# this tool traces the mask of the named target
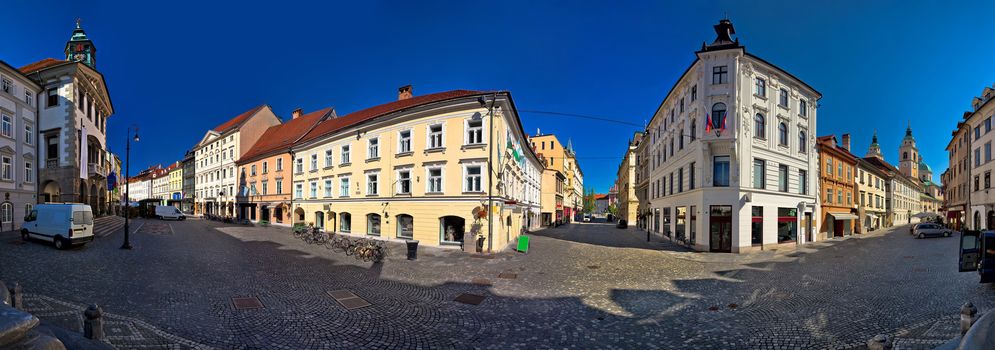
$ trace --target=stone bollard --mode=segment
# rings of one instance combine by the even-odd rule
[[[104,333],[102,315],[102,310],[97,304],[91,304],[84,312],[85,319],[84,322],[84,336],[89,339],[98,340],[102,340],[104,337]]]
[[[18,310],[24,311],[22,286],[18,282],[14,282],[13,286],[9,288],[10,297],[12,302],[11,305],[14,308]]]
[[[960,334],[963,336],[971,327],[977,320],[977,308],[971,302],[967,302],[961,307],[960,314]]]
[[[879,334],[872,338],[873,339],[868,340],[866,344],[869,350],[884,350],[892,348],[890,340],[888,336],[883,334]]]

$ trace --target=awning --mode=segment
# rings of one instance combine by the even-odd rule
[[[849,213],[831,213],[830,211],[829,215],[834,216],[832,217],[836,220],[854,220],[858,218],[857,216]]]
[[[868,218],[873,219],[877,219],[878,217],[877,215],[870,213],[868,213],[866,214]]]

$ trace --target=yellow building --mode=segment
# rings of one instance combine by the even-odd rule
[[[390,239],[417,240],[423,245],[474,248],[476,239],[483,239],[482,251],[500,250],[517,238],[522,230],[538,227],[540,180],[543,169],[535,153],[523,146],[525,136],[510,93],[457,90],[419,96],[412,96],[410,85],[399,89],[398,100],[323,121],[294,144],[292,158],[292,219],[294,223],[314,223],[328,231]]]
[[[168,198],[166,198],[167,205],[174,206],[177,208],[181,208],[181,203],[183,196],[182,190],[183,180],[183,168],[182,163],[177,161],[166,168],[168,175],[168,183],[167,187],[168,191]]]
[[[529,141],[533,149],[541,158],[545,167],[560,173],[563,178],[561,184],[557,184],[556,175],[544,176],[543,189],[557,188],[553,196],[562,196],[555,212],[542,211],[557,222],[564,223],[574,221],[582,208],[583,202],[583,176],[571,146],[564,147],[554,134],[543,134],[537,129],[537,134],[530,137]]]
[[[639,199],[636,194],[636,160],[637,156],[636,152],[638,145],[642,139],[643,132],[635,132],[632,139],[629,141],[625,154],[617,172],[617,176],[615,186],[618,192],[617,197],[617,215],[619,219],[624,220],[629,224],[635,224],[637,219]]]

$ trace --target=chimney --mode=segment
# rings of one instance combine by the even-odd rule
[[[292,113],[292,119],[296,119],[299,118],[302,114],[302,108],[298,107],[299,108],[294,109]]]
[[[850,135],[849,133],[846,133],[842,134],[842,148],[843,148],[849,152],[850,150]]]
[[[403,100],[408,99],[412,97],[412,85],[407,85],[400,87],[398,90],[398,100]]]

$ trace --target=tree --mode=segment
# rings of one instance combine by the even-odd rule
[[[589,190],[585,190],[585,194],[583,198],[584,203],[583,204],[583,211],[586,213],[594,213],[596,210],[596,201],[595,197],[594,188]]]

